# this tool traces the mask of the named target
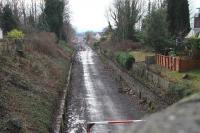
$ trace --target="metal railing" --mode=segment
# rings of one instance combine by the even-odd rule
[[[108,121],[94,122],[89,122],[87,123],[87,127],[86,131],[87,133],[91,133],[91,130],[93,126],[98,125],[107,125],[111,124],[109,125],[118,124],[125,124],[138,123],[145,122],[145,120],[122,120],[118,121]]]

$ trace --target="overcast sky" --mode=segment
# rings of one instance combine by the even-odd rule
[[[78,32],[84,32],[89,30],[92,31],[100,31],[107,26],[106,13],[106,11],[111,4],[112,4],[114,0],[69,0],[70,2],[71,14],[71,18],[73,26],[75,27]],[[200,7],[200,0],[189,0],[191,16],[191,19],[193,15],[194,17],[194,13],[197,12],[196,8],[199,7]],[[32,0],[26,0],[28,2]],[[147,1],[149,0],[145,0]]]
[[[90,30],[95,31],[100,31],[105,27],[107,26],[107,20],[106,22],[105,12],[106,10],[112,2],[114,0],[70,0],[70,4],[72,15],[72,23],[78,32],[82,32]],[[192,15],[196,10],[193,9],[195,9],[198,7],[200,7],[200,0],[188,0],[190,1],[191,9],[190,8]]]
[[[72,23],[79,32],[90,30],[98,31],[102,30],[102,28],[107,26],[107,20],[106,22],[105,12],[107,8],[108,8],[110,3],[112,3],[112,0],[71,0],[70,3],[72,14]]]

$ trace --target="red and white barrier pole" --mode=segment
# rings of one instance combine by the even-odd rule
[[[95,122],[91,122],[87,123],[87,133],[91,133],[91,128],[95,125],[107,125],[112,124],[110,125],[115,124],[129,124],[134,123],[145,122],[145,120],[122,120],[120,121],[107,121]]]

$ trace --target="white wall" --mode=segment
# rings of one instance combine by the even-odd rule
[[[3,32],[1,28],[0,29],[0,39],[3,39]]]

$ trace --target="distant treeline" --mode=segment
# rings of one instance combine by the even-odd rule
[[[13,29],[18,29],[22,30],[26,33],[30,33],[36,31],[43,31],[54,32],[60,40],[61,39],[65,40],[69,42],[74,33],[75,32],[71,24],[70,20],[70,16],[69,1],[67,0],[32,0],[29,2],[26,0],[0,0],[0,25],[5,35],[10,31]]]
[[[154,48],[157,52],[161,52],[161,50],[168,48],[176,47],[175,43],[178,41],[181,42],[183,40],[190,30],[190,20],[189,5],[188,0],[154,0],[153,2],[150,0],[147,5],[147,0],[114,0],[114,3],[110,7],[107,13],[108,23],[108,27],[104,31],[104,35],[111,36],[114,41],[131,40],[135,42],[140,42],[145,45],[149,45],[149,46]]]

